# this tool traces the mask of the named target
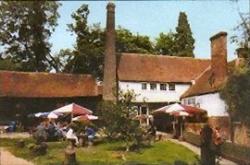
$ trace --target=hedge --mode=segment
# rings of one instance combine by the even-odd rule
[[[221,148],[221,150],[223,157],[227,158],[238,163],[243,165],[246,164],[250,164],[250,148],[245,146],[240,145],[229,142],[224,142]],[[184,137],[185,141],[186,141],[194,145],[199,146],[200,146],[200,136],[196,134],[189,132],[184,132]]]

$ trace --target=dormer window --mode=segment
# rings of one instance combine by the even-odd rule
[[[175,91],[175,84],[173,83],[169,83],[169,91]]]
[[[166,84],[160,84],[160,90],[167,90],[167,88]]]
[[[150,89],[152,90],[156,90],[157,88],[157,87],[156,83],[150,83]]]
[[[141,86],[142,91],[143,90],[147,90],[147,83],[142,83]]]

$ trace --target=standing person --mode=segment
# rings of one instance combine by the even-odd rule
[[[213,141],[215,145],[215,153],[218,158],[221,156],[221,146],[223,143],[223,139],[221,135],[220,129],[219,127],[215,127],[214,131],[213,132]]]
[[[213,145],[213,139],[212,141],[213,135],[213,130],[207,123],[202,129],[200,133],[201,141],[201,165],[215,165],[215,153],[212,147]]]

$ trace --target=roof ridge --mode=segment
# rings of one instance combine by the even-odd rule
[[[4,73],[2,72],[9,73],[24,74],[33,74],[48,75],[58,75],[73,76],[79,76],[94,77],[90,74],[83,74],[73,73],[75,74],[71,73],[66,73],[58,72],[60,73],[56,72],[58,73],[43,72],[35,72],[27,71],[29,72],[21,71],[14,71],[4,70],[0,70],[0,73]]]
[[[120,53],[123,55],[133,56],[137,56],[152,57],[158,57],[169,58],[182,59],[186,58],[184,59],[197,60],[206,61],[210,61],[210,59],[200,58],[188,57],[172,56],[168,55],[156,54],[140,53]]]
[[[198,81],[205,73],[211,69],[211,65],[210,65],[202,72],[201,73],[201,74],[196,77],[195,80],[196,81]]]

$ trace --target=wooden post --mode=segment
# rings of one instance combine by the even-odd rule
[[[70,143],[65,150],[65,157],[63,165],[75,165],[77,164],[76,157],[76,149],[74,145],[74,140],[70,140]]]

